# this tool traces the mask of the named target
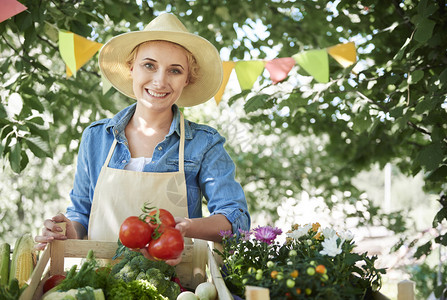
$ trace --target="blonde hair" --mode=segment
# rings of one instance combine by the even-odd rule
[[[187,49],[181,45],[173,42],[167,41],[166,41],[178,46],[185,50],[186,55],[188,64],[188,84],[192,84],[198,79],[199,75],[199,70],[200,68],[193,54]],[[144,44],[147,43],[159,41],[164,41],[162,40],[154,40],[150,41],[146,41],[137,45],[134,48],[129,54],[126,60],[126,64],[131,68],[132,67],[136,57],[139,47]]]

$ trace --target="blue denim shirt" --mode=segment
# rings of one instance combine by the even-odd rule
[[[184,164],[187,190],[188,208],[189,218],[202,218],[202,196],[206,198],[210,215],[219,214],[224,215],[232,225],[233,233],[238,234],[240,230],[249,230],[251,222],[244,193],[239,183],[235,181],[235,165],[224,148],[225,139],[213,128],[185,120],[185,160]],[[105,119],[94,122],[83,132],[79,152],[73,189],[70,193],[72,204],[68,207],[66,215],[70,220],[80,222],[87,230],[95,186],[101,170],[114,139],[118,142],[109,164],[110,168],[123,169],[130,160],[131,156],[125,135],[125,128],[136,109],[135,103],[120,112],[111,119]],[[144,172],[171,172],[178,171],[178,151],[180,136],[180,112],[175,104],[173,107],[174,117],[168,134],[162,142],[157,145],[153,153],[152,162],[144,167]]]

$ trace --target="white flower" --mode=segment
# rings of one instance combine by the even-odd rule
[[[335,235],[331,236],[333,237],[327,238],[320,244],[323,246],[323,250],[320,251],[320,254],[334,257],[339,254],[342,253],[342,249],[341,248],[344,241],[341,241],[340,245],[337,245],[337,243],[338,237]]]
[[[336,236],[336,231],[334,229],[326,227],[322,231],[323,236],[327,239],[327,238],[331,238],[335,236]]]
[[[296,240],[298,240],[300,237],[305,236],[312,227],[312,225],[311,224],[307,224],[291,232],[286,234],[288,236],[286,237],[292,238]]]
[[[353,239],[354,237],[353,233],[351,231],[347,230],[348,231],[343,231],[339,233],[339,235],[342,241],[346,241],[345,240],[349,241]]]

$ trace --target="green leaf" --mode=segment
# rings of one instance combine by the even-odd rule
[[[433,170],[438,167],[441,163],[444,157],[444,153],[442,149],[443,144],[441,143],[433,143],[426,146],[420,151],[418,155],[417,160],[420,164],[422,166],[428,171]]]
[[[251,90],[243,90],[242,92],[231,97],[228,101],[228,105],[231,106],[235,103],[238,99],[243,98],[251,92]]]
[[[443,208],[438,211],[434,218],[433,225],[433,227],[437,227],[437,225],[442,223],[444,221],[442,220],[447,220],[447,208]]]
[[[425,176],[425,180],[435,182],[447,182],[447,166],[443,165],[442,166],[430,172]]]
[[[428,41],[432,36],[434,27],[436,24],[435,22],[429,19],[423,18],[416,26],[416,31],[414,35],[415,40],[421,43],[424,43]]]
[[[20,173],[21,169],[21,162],[20,164],[21,158],[21,145],[19,141],[18,140],[16,144],[12,146],[9,157],[10,165],[13,171],[17,173]]]
[[[261,95],[256,95],[253,97],[247,100],[247,101],[244,106],[244,109],[246,113],[254,112],[255,111],[262,108],[265,108],[266,101],[270,98],[270,95],[266,94],[259,94]]]
[[[5,119],[7,117],[7,113],[5,108],[4,107],[2,103],[0,103],[0,119]]]
[[[49,144],[37,136],[32,136],[34,137],[25,137],[23,138],[30,149],[36,156],[42,158],[47,157],[51,157],[50,149]]]
[[[424,76],[424,71],[422,70],[417,70],[412,73],[411,72],[410,79],[410,84],[414,84],[421,80]]]
[[[424,255],[428,255],[431,251],[432,242],[430,241],[426,243],[425,244],[418,247],[416,253],[414,255],[415,258],[420,258]]]

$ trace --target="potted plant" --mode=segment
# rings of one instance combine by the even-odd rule
[[[285,233],[286,237],[285,241],[279,242],[282,232],[279,228],[267,226],[260,226],[248,232],[242,231],[236,236],[230,232],[220,232],[223,238],[221,250],[215,250],[221,257],[223,262],[221,269],[227,287],[236,296],[243,297],[245,286],[257,286],[269,288],[271,299],[365,299],[372,298],[372,293],[381,287],[381,275],[385,273],[385,269],[378,269],[374,266],[377,256],[368,257],[366,253],[356,253],[352,234],[348,231],[336,231],[330,227],[322,229],[319,223],[302,225],[293,225],[291,229]]]

